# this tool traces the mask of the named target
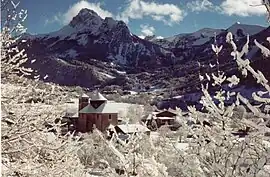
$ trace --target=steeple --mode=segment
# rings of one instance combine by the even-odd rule
[[[95,92],[91,98],[90,103],[96,110],[101,104],[108,102],[107,101],[107,100],[102,94],[97,91],[95,91]]]
[[[102,94],[97,91],[96,92],[92,97],[91,100],[94,101],[107,101],[107,100]]]

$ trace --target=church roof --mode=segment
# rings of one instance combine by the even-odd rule
[[[90,104],[89,104],[85,107],[78,112],[80,113],[117,113],[119,112],[117,108],[114,103],[109,103],[111,102],[105,103],[107,102],[103,103],[96,109]]]
[[[92,96],[91,100],[94,101],[107,101],[107,100],[101,93],[97,92]]]

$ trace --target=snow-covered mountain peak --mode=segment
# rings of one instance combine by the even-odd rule
[[[80,11],[77,16],[75,16],[72,20],[69,25],[74,28],[81,31],[82,30],[86,29],[91,31],[94,30],[98,29],[101,25],[103,21],[103,20],[97,13],[92,10],[84,8],[85,9],[80,10]]]
[[[245,37],[247,34],[252,35],[256,34],[265,29],[266,28],[258,25],[252,25],[242,24],[238,22],[237,22],[235,23],[227,29],[227,31],[232,33],[238,38]]]
[[[99,16],[96,12],[92,10],[87,8],[84,8],[80,10],[77,16],[83,16],[81,17],[86,16],[86,17],[93,16],[98,16],[99,18]]]

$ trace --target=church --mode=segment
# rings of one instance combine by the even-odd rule
[[[69,120],[69,123],[76,131],[84,133],[85,132],[90,132],[92,131],[94,127],[98,129],[102,132],[104,132],[109,126],[110,125],[116,126],[118,123],[118,114],[121,109],[121,107],[120,103],[109,101],[101,94],[99,92],[95,92],[93,96],[91,98],[87,95],[85,94],[81,95],[79,99],[72,104],[72,106],[67,109],[66,113],[67,114],[63,117]]]

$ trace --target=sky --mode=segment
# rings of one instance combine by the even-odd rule
[[[220,28],[225,29],[237,22],[244,24],[252,24],[264,26],[269,26],[266,19],[266,8],[263,6],[251,6],[261,4],[261,0],[21,0],[19,7],[28,11],[28,16],[25,24],[30,34],[40,34],[47,33],[58,30],[69,23],[72,18],[77,15],[80,9],[87,8],[94,10],[103,18],[108,16],[118,20],[122,20],[126,22],[131,32],[139,36],[143,36],[154,35],[162,37],[167,37],[182,33],[190,33],[206,27],[211,28]],[[15,3],[19,1],[14,0]]]

